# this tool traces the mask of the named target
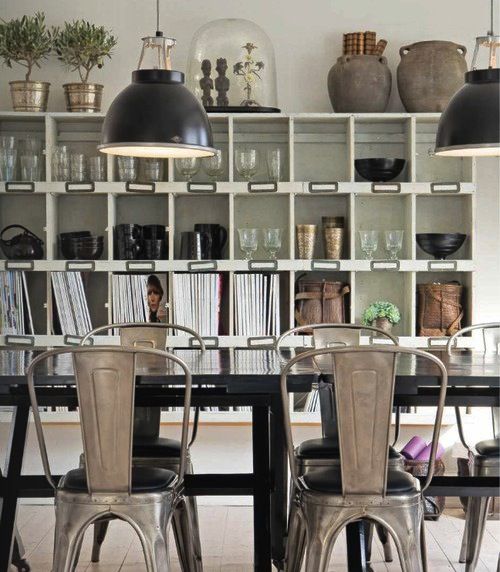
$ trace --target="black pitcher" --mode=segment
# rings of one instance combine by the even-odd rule
[[[180,260],[202,260],[211,258],[207,255],[211,252],[211,244],[212,240],[210,234],[203,232],[188,232],[181,232],[181,237]]]
[[[211,245],[207,252],[207,256],[203,256],[203,259],[217,260],[222,258],[222,253],[227,240],[228,234],[226,228],[218,224],[198,223],[194,225],[194,230],[200,232],[208,234],[211,238]]]

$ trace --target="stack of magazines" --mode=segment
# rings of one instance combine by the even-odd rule
[[[52,272],[51,275],[52,280],[53,292],[60,327],[62,335],[70,335],[83,336],[92,329],[91,321],[81,273],[79,272]]]
[[[17,271],[0,272],[0,330],[3,335],[19,335],[34,334],[30,305],[25,273]]]
[[[147,275],[138,275],[116,274],[112,276],[113,319],[113,323],[143,322],[148,320],[147,291]]]
[[[280,332],[280,299],[279,274],[275,273],[267,274],[247,274],[243,273],[234,275],[235,335],[240,336],[254,337],[265,336],[277,336]]]
[[[194,273],[190,274],[180,273],[173,276],[173,314],[175,323],[188,327],[196,331],[202,336],[207,336],[211,337],[219,335],[220,307],[222,292],[222,275],[215,273]]]

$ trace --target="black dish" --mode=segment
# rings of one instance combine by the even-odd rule
[[[246,106],[208,106],[204,108],[207,113],[280,113],[280,108],[261,106],[252,106],[254,107]]]
[[[396,158],[369,158],[365,159],[355,159],[355,166],[356,170],[361,177],[372,182],[386,182],[395,179],[402,171],[406,163],[406,159]]]
[[[64,258],[72,260],[76,259],[85,260],[95,260],[101,257],[104,249],[104,236],[94,236],[90,234],[86,236],[60,238],[60,247],[61,253]]]
[[[432,255],[436,259],[444,260],[448,256],[456,252],[463,244],[466,238],[466,234],[456,233],[419,233],[415,235],[417,243],[422,250],[428,254]]]

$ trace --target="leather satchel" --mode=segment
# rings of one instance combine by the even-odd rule
[[[298,284],[298,291],[295,297],[295,302],[296,306],[295,315],[297,325],[301,325],[324,323],[346,323],[345,301],[344,298],[350,291],[349,286],[341,282],[329,281],[325,280],[317,281],[303,280],[299,279]]]

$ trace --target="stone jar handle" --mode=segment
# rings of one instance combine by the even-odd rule
[[[379,56],[378,59],[379,62],[384,65],[387,65],[388,61],[386,57],[384,56]]]
[[[409,45],[407,45],[400,47],[399,52],[400,56],[402,57],[407,54],[410,50],[412,48],[413,44]]]
[[[466,46],[457,44],[455,44],[457,50],[461,55],[465,56],[467,52],[467,50]]]

